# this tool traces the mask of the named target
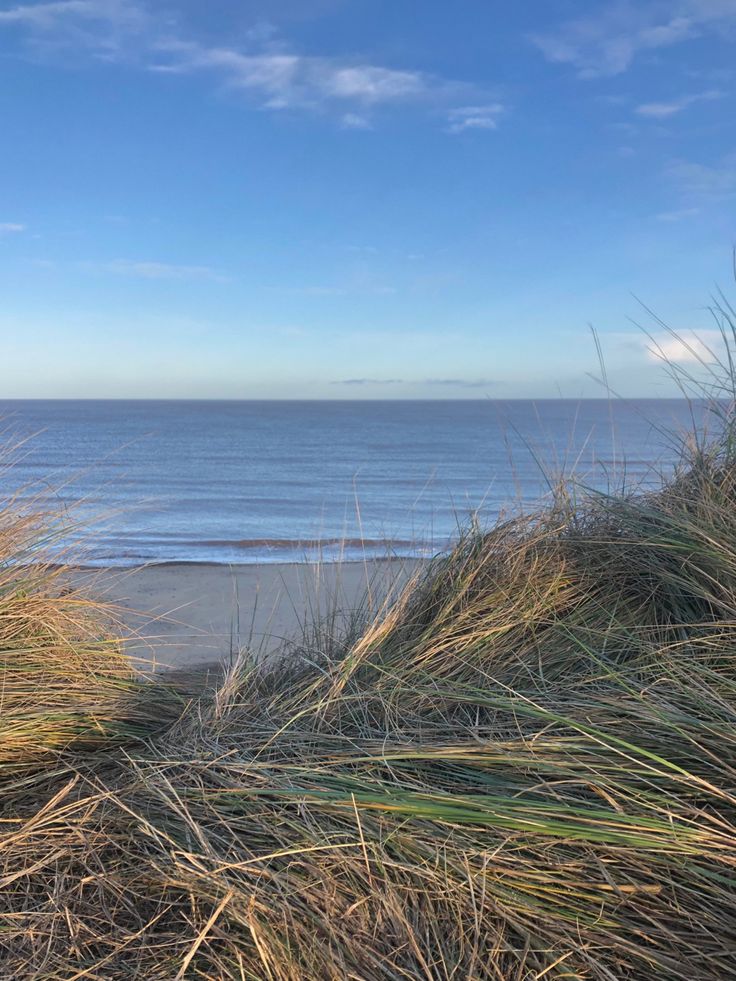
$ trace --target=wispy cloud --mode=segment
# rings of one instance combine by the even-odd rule
[[[4,235],[24,232],[26,229],[26,225],[21,223],[9,222],[0,222],[0,235]]]
[[[620,0],[614,3],[601,5],[598,13],[564,22],[557,30],[532,36],[531,40],[550,62],[572,65],[583,79],[617,75],[627,70],[639,55],[672,46],[700,36],[725,31],[736,25],[736,5],[730,0],[676,0],[670,3],[648,2],[633,3],[628,0]]]
[[[724,93],[719,90],[710,90],[705,92],[686,95],[674,100],[661,102],[649,102],[638,105],[635,110],[638,115],[660,120],[676,115],[694,104],[699,102],[716,100],[722,98]]]
[[[685,220],[696,216],[700,213],[700,209],[695,207],[690,207],[677,210],[662,212],[655,215],[656,220],[663,222],[673,223]]]
[[[371,129],[373,112],[391,107],[414,106],[448,114],[452,133],[471,128],[494,129],[502,107],[498,103],[469,106],[469,100],[484,96],[477,88],[412,68],[382,65],[356,57],[306,54],[292,50],[270,25],[262,25],[247,34],[241,46],[207,44],[183,35],[171,18],[136,0],[59,0],[45,3],[22,4],[0,13],[0,28],[20,28],[34,48],[75,53],[82,49],[99,59],[135,63],[153,72],[173,74],[208,74],[226,88],[244,93],[260,108],[274,111],[291,109],[332,112],[344,129]]]
[[[371,121],[364,115],[351,112],[343,115],[341,119],[341,124],[343,128],[348,129],[369,130],[373,128]]]
[[[88,21],[93,20],[130,20],[131,11],[139,10],[133,3],[122,3],[117,0],[56,0],[51,3],[34,3],[18,4],[8,10],[0,11],[0,23],[11,24],[24,24],[44,30],[51,30],[72,20]]]
[[[673,162],[666,170],[666,175],[683,197],[691,201],[713,202],[730,198],[736,195],[736,153],[732,153],[715,164],[705,164],[682,160]]]
[[[228,278],[219,271],[208,266],[175,264],[155,261],[141,261],[121,259],[104,262],[95,262],[91,261],[78,263],[79,267],[87,271],[126,276],[150,280],[208,280],[216,282],[227,282]]]
[[[400,70],[369,64],[351,63],[338,59],[303,55],[287,51],[282,48],[248,52],[226,47],[209,47],[191,41],[160,40],[153,47],[160,57],[151,70],[170,73],[216,72],[232,88],[248,91],[260,97],[267,108],[280,109],[299,107],[314,107],[329,102],[345,105],[350,103],[369,107],[424,98],[442,84],[417,71]]]
[[[448,114],[449,132],[455,134],[470,130],[493,130],[497,128],[499,119],[505,111],[505,106],[497,102],[484,105],[458,107],[451,109]]]
[[[150,67],[153,71],[178,74],[209,73],[218,77],[228,88],[249,94],[263,108],[273,110],[305,109],[335,111],[343,127],[349,129],[369,129],[373,127],[372,113],[378,109],[413,105],[435,110],[445,107],[452,133],[465,128],[495,128],[504,107],[499,102],[475,107],[452,104],[473,93],[473,88],[417,70],[399,69],[337,57],[323,57],[294,53],[281,44],[271,44],[261,51],[243,51],[230,48],[205,46],[192,42],[166,40],[155,44],[157,59]]]
[[[20,4],[0,13],[0,27],[22,29],[33,48],[38,51],[85,50],[99,60],[119,60],[126,52],[130,54],[146,37],[153,24],[152,19],[145,8],[134,0],[57,0],[53,2]]]

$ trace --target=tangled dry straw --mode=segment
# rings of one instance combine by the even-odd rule
[[[0,718],[0,977],[19,979],[272,979],[276,981],[371,979],[721,979],[736,976],[736,462],[732,411],[719,402],[724,424],[716,441],[691,452],[677,478],[655,494],[587,497],[464,539],[342,652],[305,648],[278,664],[259,669],[243,657],[215,691],[192,698],[181,712],[181,691],[135,681],[89,603],[61,588],[53,570],[36,565],[30,581],[9,565],[25,535],[4,530],[0,615],[3,708]]]

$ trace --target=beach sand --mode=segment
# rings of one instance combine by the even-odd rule
[[[94,593],[115,606],[129,636],[125,648],[132,657],[151,663],[144,665],[146,670],[184,669],[230,659],[239,649],[248,648],[261,658],[277,651],[287,641],[299,638],[301,625],[325,616],[336,607],[344,617],[363,605],[368,612],[378,610],[389,592],[396,590],[420,568],[417,560],[376,560],[372,561],[315,565],[303,564],[226,565],[210,564],[156,564],[133,570],[111,569],[77,574],[91,577]]]

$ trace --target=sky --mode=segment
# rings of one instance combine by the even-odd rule
[[[500,0],[148,0],[61,0],[12,3],[0,0],[0,397],[377,398],[574,398],[604,394],[591,324],[599,334],[610,388],[623,396],[666,396],[674,391],[657,351],[685,368],[720,343],[708,305],[719,286],[734,299],[732,250],[736,236],[736,0],[532,0],[514,4]]]

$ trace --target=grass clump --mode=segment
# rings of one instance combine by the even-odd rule
[[[544,511],[462,539],[356,638],[258,667],[243,656],[215,689],[193,701],[174,724],[162,727],[146,686],[127,675],[115,647],[100,641],[85,607],[51,618],[46,580],[22,586],[6,567],[0,616],[4,698],[0,811],[0,976],[17,978],[300,979],[713,979],[736,977],[736,424],[731,405],[715,402],[721,420],[714,440],[687,453],[677,477],[654,494],[562,497]],[[34,761],[33,779],[13,773],[12,746]],[[13,725],[35,712],[41,723],[13,743]]]
[[[24,509],[15,498],[0,504],[0,783],[62,749],[77,752],[98,747],[106,750],[116,743],[125,744],[148,735],[152,719],[161,717],[160,697],[155,714],[141,682],[137,681],[113,627],[114,612],[90,597],[69,569],[49,558],[48,544],[55,534],[46,519]]]

